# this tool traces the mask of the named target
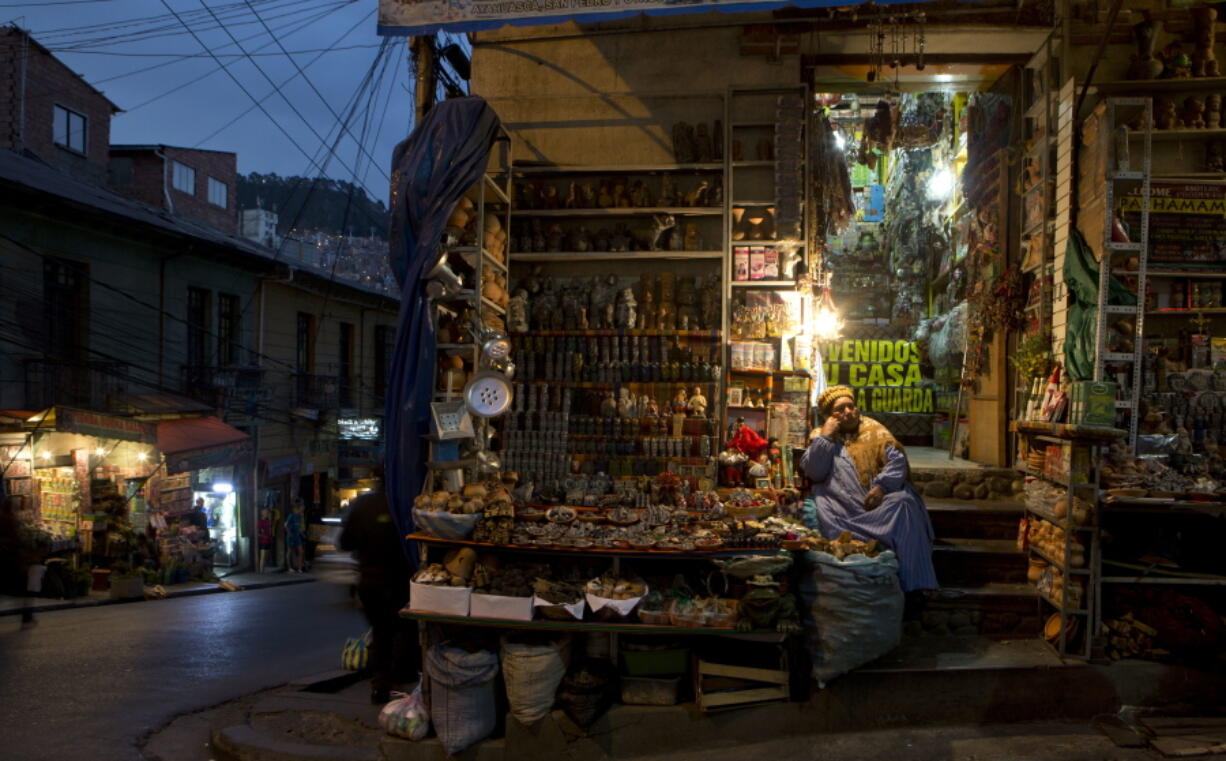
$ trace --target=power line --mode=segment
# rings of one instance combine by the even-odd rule
[[[174,58],[181,60],[210,58],[207,54],[193,54],[185,56],[181,54],[168,52],[160,53],[139,53],[115,51],[88,50],[49,48],[50,52],[65,52],[77,55],[96,55],[118,57]],[[217,53],[218,57],[229,58],[242,58],[248,55],[256,57],[280,57],[284,55],[303,55],[313,53],[325,53],[361,49],[370,49],[377,48],[381,44],[356,44],[346,46],[323,48],[318,48],[270,53],[262,53],[255,51],[248,54],[238,53]]]

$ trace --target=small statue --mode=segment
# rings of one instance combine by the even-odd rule
[[[561,312],[562,310],[564,328],[569,328],[580,324],[581,320],[581,308],[580,299],[582,298],[580,292],[575,288],[567,288],[561,291]]]
[[[678,388],[672,402],[672,410],[674,414],[684,414],[687,408],[688,398],[685,388],[683,386]]]
[[[739,631],[772,630],[785,634],[795,633],[800,630],[799,617],[794,598],[791,594],[780,594],[779,590],[780,584],[767,575],[757,575],[748,581],[750,589],[738,602],[738,610],[739,618],[736,625]]]
[[[679,122],[674,125],[672,134],[674,157],[676,162],[680,164],[693,163],[695,159],[694,131],[686,122]]]
[[[609,251],[614,252],[627,252],[629,249],[630,238],[626,230],[626,225],[620,222],[615,225],[613,233],[609,240]]]
[[[560,208],[560,201],[557,187],[551,184],[542,186],[541,191],[541,200],[539,208],[543,210],[555,210]]]
[[[600,310],[601,327],[608,329],[615,328],[615,313],[617,293],[617,275],[610,273],[605,278],[604,283],[600,291],[600,300],[598,306]]]
[[[607,418],[613,418],[617,417],[618,411],[618,405],[616,400],[612,391],[606,391],[600,405],[601,416]]]
[[[642,416],[647,417],[656,418],[660,416],[660,409],[658,403],[654,397],[647,397],[647,402],[646,406],[642,408]]]
[[[532,239],[532,246],[529,250],[533,252],[546,252],[546,237],[544,231],[542,220],[538,218],[531,219]]]
[[[1177,108],[1173,100],[1162,96],[1155,98],[1154,115],[1154,120],[1156,129],[1161,130],[1167,130],[1175,128],[1178,120]]]
[[[663,241],[664,233],[676,226],[676,218],[670,214],[654,214],[649,224],[634,231],[634,239],[640,249],[648,251],[658,251],[663,250]]]
[[[536,330],[548,330],[552,324],[552,316],[556,306],[554,296],[552,292],[553,283],[551,278],[545,277],[541,282],[540,290],[531,301],[531,322]]]
[[[1128,78],[1136,80],[1147,79],[1157,79],[1162,75],[1164,67],[1162,61],[1155,57],[1154,50],[1158,29],[1158,25],[1153,21],[1149,12],[1145,10],[1143,14],[1144,20],[1133,27],[1133,32],[1137,47],[1137,52],[1132,57],[1132,62],[1128,71]]]
[[[1206,110],[1205,114],[1206,122],[1206,127],[1210,129],[1217,129],[1221,127],[1222,111],[1222,96],[1219,94],[1212,94],[1206,97]]]
[[[640,330],[654,330],[656,327],[656,309],[654,298],[651,288],[644,289],[642,302],[637,312],[636,327]]]
[[[718,274],[711,274],[707,279],[701,294],[701,328],[707,330],[715,330],[719,328],[720,310],[720,278]]]
[[[758,456],[755,460],[751,461],[747,469],[747,473],[752,479],[770,478],[770,467],[768,455],[764,452]]]
[[[653,205],[650,192],[642,179],[635,181],[631,188],[630,193],[631,202],[634,207],[643,208],[650,207]]]
[[[676,189],[671,175],[665,174],[661,181],[661,192],[657,202],[660,207],[671,207],[676,205]]]
[[[649,416],[649,408],[652,403],[651,397],[646,394],[641,394],[637,401],[637,417],[641,418]]]
[[[549,252],[556,253],[561,251],[564,237],[564,233],[560,224],[556,223],[551,223],[545,231],[545,251]]]
[[[538,192],[535,184],[531,182],[517,183],[514,188],[518,191],[515,207],[520,210],[532,210],[538,207]]]
[[[637,305],[632,288],[625,288],[620,291],[617,301],[615,319],[617,328],[624,329],[634,329],[636,325],[636,309]]]
[[[719,472],[721,485],[727,487],[734,487],[741,486],[744,480],[743,464],[749,459],[744,453],[734,447],[730,447],[718,455]]]
[[[520,333],[529,331],[528,316],[528,292],[524,288],[520,288],[515,291],[514,296],[509,300],[507,308],[507,324],[511,332]]]
[[[580,225],[574,237],[574,246],[573,250],[580,253],[584,253],[590,251],[592,247],[592,241],[585,225]]]
[[[638,418],[637,404],[629,388],[623,387],[619,389],[618,410],[618,415],[622,418]]]
[[[589,209],[597,208],[597,196],[595,188],[591,183],[585,183],[581,188],[578,208]]]
[[[701,241],[698,232],[697,224],[692,222],[687,222],[685,226],[684,240],[683,245],[683,250],[688,251],[696,251],[701,250]]]
[[[722,184],[716,183],[709,193],[707,205],[711,207],[723,207],[723,188]]]
[[[600,180],[599,193],[597,199],[597,208],[610,208],[614,207],[614,202],[609,180]]]
[[[1190,96],[1184,100],[1183,122],[1186,128],[1193,129],[1202,129],[1206,127],[1205,114],[1205,102],[1201,99],[1194,96]]]
[[[701,207],[706,205],[707,192],[709,187],[709,182],[706,180],[701,180],[693,191],[685,195],[684,200],[686,207]]]
[[[1192,60],[1188,54],[1184,53],[1178,41],[1169,44],[1162,50],[1162,57],[1164,61],[1164,73],[1167,78],[1175,78],[1179,79],[1191,77]]]
[[[1190,10],[1196,33],[1196,45],[1192,58],[1192,77],[1217,77],[1220,73],[1214,50],[1216,41],[1215,24],[1218,12],[1214,7],[1202,6]]]
[[[1207,153],[1206,170],[1210,172],[1221,172],[1226,171],[1226,151],[1222,141],[1211,141],[1207,147]]]
[[[572,181],[569,185],[567,195],[563,203],[563,208],[568,209],[575,209],[579,208],[579,198],[578,183]]]
[[[692,393],[687,402],[687,411],[690,417],[699,418],[706,418],[707,400],[703,394],[700,386],[695,386]]]
[[[627,194],[624,181],[619,179],[615,181],[613,188],[612,199],[613,202],[612,206],[616,208],[629,208],[631,205],[630,200]]]
[[[699,123],[696,128],[696,132],[694,140],[694,149],[695,161],[699,163],[710,163],[713,159],[713,155],[714,151],[712,139],[705,123]]]
[[[662,302],[656,305],[656,329],[663,330],[676,330],[676,315],[674,305],[670,302]]]

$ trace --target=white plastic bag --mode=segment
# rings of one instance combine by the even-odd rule
[[[392,735],[415,741],[425,738],[429,731],[430,717],[421,693],[420,681],[413,693],[392,692],[393,699],[384,706],[378,717],[378,723],[385,731]]]
[[[895,554],[889,550],[871,558],[864,555],[853,555],[841,560],[825,552],[804,552],[806,563],[799,587],[803,621],[813,662],[813,676],[823,687],[834,678],[880,657],[899,645],[901,635],[904,599],[898,580],[899,565]]]
[[[459,540],[467,538],[473,531],[477,522],[483,517],[483,513],[465,514],[455,514],[445,511],[434,511],[420,510],[415,508],[412,512],[415,529],[421,533],[445,539]]]
[[[524,726],[531,726],[548,714],[554,705],[557,690],[566,672],[569,660],[570,638],[568,634],[553,644],[533,645],[517,643],[502,639],[501,662],[510,710],[513,716]]]

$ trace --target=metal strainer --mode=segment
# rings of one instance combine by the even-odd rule
[[[497,417],[509,409],[513,398],[512,386],[504,374],[492,371],[484,371],[474,374],[464,388],[463,395],[466,406],[472,414],[485,418]]]

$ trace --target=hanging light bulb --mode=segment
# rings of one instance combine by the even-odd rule
[[[943,200],[948,198],[952,192],[955,184],[955,177],[952,171],[948,168],[942,168],[932,175],[927,184],[927,195],[930,200]]]
[[[839,338],[843,327],[843,321],[835,307],[830,289],[828,284],[822,286],[816,305],[816,311],[812,326],[814,337],[821,341],[831,341]]]

